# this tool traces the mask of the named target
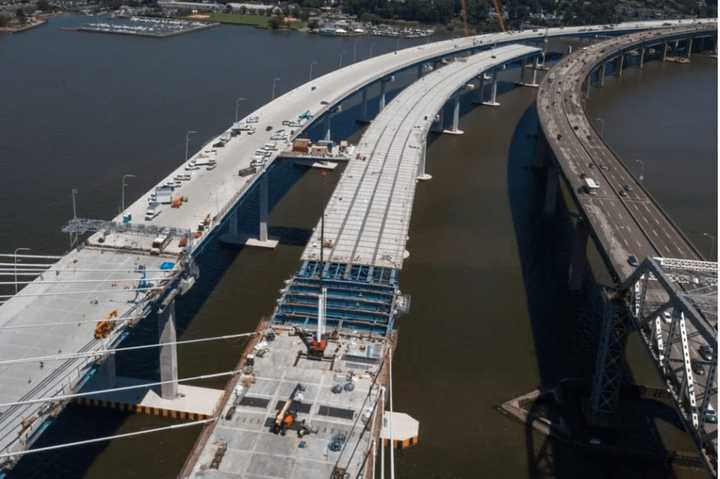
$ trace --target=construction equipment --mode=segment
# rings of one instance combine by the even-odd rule
[[[469,36],[470,34],[468,23],[468,15],[467,0],[461,0],[461,15],[463,20],[464,36]],[[507,30],[502,12],[500,1],[502,0],[493,0],[495,10],[498,20],[499,27],[502,32],[506,32]]]
[[[283,406],[277,413],[272,425],[272,433],[285,435],[287,430],[293,427],[297,417],[297,406],[302,398],[302,393],[305,389],[299,382],[293,390],[288,399]]]
[[[304,332],[299,334],[303,342],[307,348],[307,353],[310,358],[323,359],[327,343],[325,332],[325,323],[327,296],[327,288],[323,287],[322,286],[320,295],[318,297],[318,303],[317,330],[315,334]]]
[[[506,32],[507,30],[502,12],[501,6],[500,4],[501,0],[493,0],[494,5],[498,20],[498,23],[502,32]]]
[[[119,314],[116,308],[115,310],[111,311],[108,315],[97,323],[96,326],[94,335],[95,339],[100,339],[104,338],[114,329],[115,325],[115,320]]]
[[[469,31],[467,18],[468,14],[467,4],[467,0],[461,0],[461,15],[463,20],[464,36],[469,36]]]

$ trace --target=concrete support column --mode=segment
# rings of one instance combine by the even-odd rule
[[[576,225],[575,232],[575,236],[572,248],[572,255],[569,274],[569,287],[570,291],[581,291],[587,269],[587,243],[589,236],[589,229],[585,220],[579,219]]]
[[[453,108],[452,125],[451,129],[447,130],[443,130],[443,133],[458,135],[465,133],[459,129],[460,103],[460,92],[457,92],[452,100],[453,102]]]
[[[368,87],[364,87],[362,91],[362,110],[361,108],[362,114],[362,121],[368,121],[367,106]]]
[[[259,238],[261,242],[266,242],[268,239],[268,225],[269,209],[268,205],[269,201],[269,186],[268,175],[266,172],[262,177],[260,182],[259,219]]]
[[[693,40],[694,39],[690,38],[688,40],[687,58],[689,59],[691,56],[693,44]]]
[[[526,58],[522,58],[521,62],[520,75],[520,83],[523,84],[525,83],[526,70],[527,66],[527,60]]]
[[[640,55],[639,66],[641,70],[644,68],[644,65],[645,47],[641,48]]]
[[[436,119],[432,126],[432,131],[436,132],[437,133],[442,133],[444,129],[444,113],[445,105],[443,105],[438,112],[436,116]]]
[[[592,75],[592,71],[585,80],[584,91],[585,98],[589,98],[591,90]]]
[[[543,212],[546,217],[550,217],[554,215],[556,210],[559,182],[559,173],[557,169],[554,165],[550,165],[547,169],[547,176],[544,205]]]
[[[324,139],[328,141],[331,141],[332,137],[331,130],[331,119],[332,115],[329,111],[327,114],[326,112],[325,123],[325,130]]]
[[[539,67],[539,57],[535,56],[533,60],[532,77],[531,85],[536,86],[534,85],[538,85],[537,80],[537,74]]]
[[[481,104],[484,100],[484,86],[485,88],[484,79],[484,75],[481,74],[476,80],[478,85],[476,92],[472,101],[472,103],[477,104]]]
[[[269,183],[268,172],[266,171],[259,180],[259,197],[258,201],[259,205],[259,231],[258,238],[250,238],[244,243],[248,246],[262,247],[272,249],[276,247],[279,241],[272,239],[270,239],[268,233],[269,211]]]
[[[604,86],[606,69],[606,63],[603,63],[600,68],[599,84],[601,88],[602,87]]]
[[[177,396],[178,385],[177,382],[178,377],[177,360],[177,346],[173,344],[160,347],[159,355],[160,363],[160,381],[174,381],[160,386],[160,396],[164,399],[174,400]],[[175,303],[173,300],[164,310],[158,313],[159,343],[165,343],[176,342],[175,315]]]
[[[114,353],[108,356],[102,364],[96,374],[97,380],[99,384],[98,388],[104,388],[108,389],[116,387],[116,358]]]
[[[624,64],[624,52],[621,52],[618,58],[617,69],[618,67],[617,74],[618,77],[622,77],[623,68]]]
[[[386,82],[384,79],[380,81],[380,91],[379,108],[379,112],[380,112],[385,108],[386,102],[386,88],[385,86]]]
[[[662,57],[662,61],[665,62],[667,57],[668,49],[669,46],[668,43],[663,43],[663,50]]]
[[[493,71],[492,74],[491,95],[490,100],[481,104],[489,106],[497,106],[501,105],[497,101],[497,71]]]
[[[423,69],[424,65],[421,63],[419,63],[417,69],[417,76],[419,80],[423,75]]]
[[[431,179],[432,177],[431,175],[427,174],[426,169],[427,145],[427,139],[423,144],[421,148],[421,152],[420,159],[418,166],[417,180],[423,181]]]

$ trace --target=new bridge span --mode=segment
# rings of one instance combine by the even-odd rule
[[[392,358],[393,334],[398,316],[407,308],[407,297],[400,293],[399,284],[417,180],[428,179],[425,170],[426,138],[442,108],[450,100],[459,105],[458,96],[479,84],[478,78],[511,62],[527,60],[542,54],[541,49],[520,45],[509,45],[457,59],[428,74],[405,89],[380,112],[359,140],[356,156],[349,162],[302,256],[300,271],[284,287],[271,323],[264,337],[273,337],[261,358],[252,358],[252,379],[234,384],[217,420],[205,429],[180,477],[227,478],[271,477],[288,478],[374,477],[374,471],[382,467],[376,461],[384,403],[387,369]],[[270,426],[280,401],[286,400],[300,383],[304,387],[296,419],[314,432],[305,439],[302,449],[294,446],[298,439],[275,434]],[[297,339],[298,331],[316,330],[321,308],[325,317],[320,321],[334,332],[329,344],[337,348],[320,360],[305,361],[305,346]],[[346,374],[356,378],[353,388],[340,393],[336,385]],[[333,447],[341,436],[343,448]]]

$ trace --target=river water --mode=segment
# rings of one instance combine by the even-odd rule
[[[433,179],[418,186],[408,248],[411,254],[401,277],[402,290],[412,295],[412,313],[403,318],[393,374],[395,407],[421,420],[420,446],[398,454],[399,478],[542,477],[626,477],[652,473],[659,478],[673,473],[659,465],[588,455],[535,434],[496,411],[495,405],[573,373],[575,332],[562,309],[568,240],[562,220],[549,233],[540,220],[542,185],[531,165],[536,127],[532,89],[510,89],[510,82],[502,84],[501,108],[466,108],[461,123],[466,135],[432,138],[427,165]],[[58,28],[86,22],[85,18],[61,17],[38,29],[20,35],[0,37],[0,189],[1,253],[28,246],[37,252],[63,252],[68,242],[58,229],[71,215],[70,188],[79,188],[79,215],[107,219],[118,209],[122,174],[135,173],[126,191],[129,199],[138,197],[183,158],[185,130],[198,130],[192,144],[197,147],[232,122],[236,97],[248,98],[240,104],[241,117],[270,99],[274,77],[279,93],[306,81],[312,61],[315,77],[348,62],[397,48],[397,41],[377,38],[340,39],[229,26],[161,40],[62,31]],[[628,69],[621,82],[611,81],[591,98],[590,110],[621,157],[644,161],[646,185],[703,252],[711,247],[703,233],[717,235],[716,60],[698,57],[689,65],[650,63],[642,74]],[[204,256],[200,285],[178,306],[181,339],[251,331],[261,317],[270,315],[283,282],[296,270],[304,239],[319,215],[316,205],[329,194],[339,172],[324,183],[317,173],[289,167],[278,169],[271,183],[275,201],[270,228],[289,238],[273,252],[245,249],[239,252],[212,246]],[[21,461],[11,478],[175,478],[198,432],[187,429],[39,455]],[[166,420],[71,406],[58,418],[38,446],[167,425]],[[242,343],[186,346],[179,350],[181,377],[232,369],[237,360]],[[121,373],[151,376],[156,368],[152,356],[119,357]],[[689,440],[660,421],[654,422],[674,448],[690,450]],[[335,121],[338,137],[358,136],[350,107],[345,117]],[[151,341],[151,332],[140,327],[134,342]],[[695,477],[695,473],[684,469],[679,476]],[[509,81],[517,72],[507,71],[503,77]],[[222,388],[222,381],[204,384]]]

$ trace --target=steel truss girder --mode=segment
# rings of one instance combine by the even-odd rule
[[[593,415],[612,415],[616,412],[623,376],[623,364],[626,340],[627,336],[626,319],[628,308],[622,299],[612,298],[604,298],[602,310],[602,317],[601,332],[593,381],[591,404]]]

